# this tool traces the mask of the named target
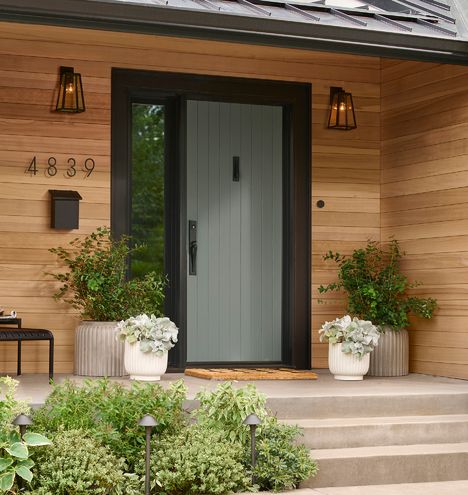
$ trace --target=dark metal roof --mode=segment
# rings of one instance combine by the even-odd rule
[[[136,0],[100,0],[108,3],[135,4],[153,8],[158,8],[203,11],[248,17],[263,17],[293,23],[307,23],[312,25],[317,24],[340,27],[382,31],[388,33],[410,33],[416,36],[468,39],[465,29],[461,22],[457,22],[455,10],[447,0],[301,0]]]
[[[463,0],[59,0],[0,0],[0,18],[24,22],[37,22],[196,37],[304,48],[441,61],[468,64],[468,46],[467,7],[461,8]]]

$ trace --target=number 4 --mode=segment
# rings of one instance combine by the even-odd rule
[[[32,176],[33,175],[35,176],[37,173],[37,167],[36,160],[36,156],[34,156],[27,170],[27,172],[30,172]]]

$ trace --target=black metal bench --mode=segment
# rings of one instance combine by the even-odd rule
[[[18,342],[17,363],[17,376],[21,375],[22,341],[49,341],[49,379],[53,379],[54,367],[54,338],[53,334],[50,330],[44,329],[22,328],[21,323],[21,319],[17,318],[0,320],[0,324],[17,325],[18,328],[0,328],[0,341],[14,341]]]

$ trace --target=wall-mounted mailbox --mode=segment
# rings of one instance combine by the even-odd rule
[[[58,229],[70,230],[79,228],[79,202],[82,198],[78,192],[67,190],[49,190],[51,197],[51,228]]]

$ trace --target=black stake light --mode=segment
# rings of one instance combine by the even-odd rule
[[[56,106],[56,112],[79,113],[85,111],[85,107],[83,90],[81,76],[79,73],[75,73],[73,67],[60,67],[60,82],[58,96]]]
[[[33,423],[32,419],[28,416],[23,414],[19,414],[21,415],[16,416],[12,423],[13,425],[18,426],[19,426],[21,438],[23,438],[24,434],[26,433],[27,427]]]
[[[146,437],[146,442],[145,465],[145,495],[150,495],[150,466],[151,444],[151,437],[152,429],[158,424],[155,418],[151,414],[147,414],[137,423],[141,426],[145,427]]]
[[[262,423],[259,417],[255,414],[249,414],[246,418],[242,424],[250,426],[251,440],[251,460],[252,472],[253,474],[256,464],[256,430],[258,426]],[[255,478],[252,473],[252,483],[255,483]]]
[[[330,87],[330,104],[328,124],[328,128],[342,130],[351,130],[357,128],[353,101],[351,93],[345,92],[344,88],[336,87]]]

